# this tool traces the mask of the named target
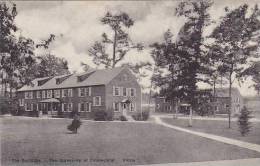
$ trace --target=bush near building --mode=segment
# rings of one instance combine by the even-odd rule
[[[252,126],[251,127],[251,122],[249,122],[249,121],[251,117],[250,115],[251,113],[246,107],[242,107],[244,108],[242,109],[238,118],[238,120],[239,130],[242,136],[243,136],[247,135],[250,131],[250,129]]]

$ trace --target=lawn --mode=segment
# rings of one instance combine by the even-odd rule
[[[8,117],[10,118],[0,118],[1,126],[1,135],[2,165],[50,165],[130,165],[158,163],[181,162],[203,161],[246,158],[251,158],[260,157],[259,153],[234,146],[225,144],[174,130],[156,124],[146,123],[112,122],[98,122],[84,121],[79,131],[79,134],[71,134],[66,130],[66,126],[72,121],[68,119],[44,119]]]
[[[188,127],[188,119],[179,119],[167,118],[163,118],[163,121],[177,126],[187,128],[193,130],[222,136],[230,138],[232,138],[244,141],[253,143],[260,144],[260,123],[258,122],[252,123],[252,126],[251,131],[247,136],[243,137],[241,135],[238,128],[237,122],[233,121],[231,124],[231,129],[228,128],[228,121],[206,120],[197,120],[193,119],[193,127]]]

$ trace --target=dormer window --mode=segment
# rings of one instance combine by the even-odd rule
[[[77,76],[77,81],[80,82],[84,81],[86,79],[96,71],[91,71],[93,72],[88,72],[88,73]]]

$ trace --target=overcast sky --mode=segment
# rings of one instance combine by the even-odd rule
[[[171,29],[174,34],[176,34],[185,21],[183,18],[179,18],[174,15],[175,8],[179,1],[99,1],[95,2],[91,1],[40,1],[36,2],[30,1],[14,1],[17,5],[18,14],[16,18],[17,26],[21,29],[20,33],[24,36],[32,38],[36,42],[48,38],[50,34],[56,34],[56,39],[49,51],[57,56],[66,58],[69,62],[69,66],[72,71],[81,71],[80,62],[82,61],[94,66],[88,54],[88,48],[92,45],[94,41],[99,40],[103,32],[108,32],[109,28],[100,23],[100,19],[107,11],[114,12],[118,12],[123,11],[128,13],[135,21],[134,26],[129,29],[130,38],[135,42],[142,42],[147,46],[151,43],[162,40],[162,35],[167,29]],[[252,6],[257,3],[257,0],[228,0],[219,0],[215,2],[210,11],[212,18],[217,21],[223,15],[225,6],[229,6],[230,8],[234,8],[246,2]],[[143,51],[144,52],[139,53],[135,51],[130,51],[124,61],[130,62],[151,61],[148,48]],[[248,87],[252,81],[248,81],[243,84],[240,90],[243,95],[254,95],[255,93],[253,89]],[[205,33],[210,33],[214,25],[205,30]],[[149,86],[149,81],[145,79],[142,83]],[[41,54],[41,49],[36,52]]]

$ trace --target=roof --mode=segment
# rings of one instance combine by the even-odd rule
[[[127,67],[117,67],[117,68],[98,70],[86,72],[79,74],[74,74],[66,75],[51,77],[38,78],[32,81],[33,85],[34,86],[28,85],[26,85],[16,91],[31,91],[36,90],[55,89],[63,88],[80,87],[86,86],[101,85],[105,85],[107,84],[124,69]],[[78,76],[87,75],[85,74],[89,74],[85,80],[79,82],[78,80]],[[41,86],[38,86],[38,82],[39,80],[48,79],[46,78],[51,78]],[[56,79],[59,78],[64,78],[62,77],[67,77],[66,79],[59,84],[56,84]]]

